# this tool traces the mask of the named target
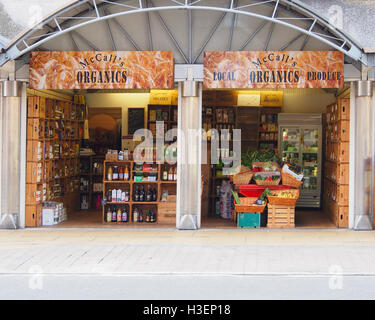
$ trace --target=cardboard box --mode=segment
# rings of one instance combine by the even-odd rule
[[[42,211],[42,225],[45,226],[51,226],[55,224],[55,212],[58,210],[51,208],[43,208]]]

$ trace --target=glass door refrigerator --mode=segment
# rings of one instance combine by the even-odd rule
[[[319,208],[321,205],[321,185],[322,163],[322,114],[296,114],[280,113],[278,118],[279,128],[279,155],[283,161],[299,167],[304,175],[304,181],[301,187],[301,194],[296,206],[299,207],[308,207]]]

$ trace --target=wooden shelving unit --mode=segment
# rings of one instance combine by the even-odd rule
[[[268,149],[278,151],[278,115],[281,111],[281,107],[265,107],[260,109],[260,115],[258,144],[259,149]]]
[[[99,194],[102,195],[103,191],[93,191],[94,183],[103,183],[103,172],[97,173],[94,168],[94,164],[97,163],[102,167],[101,171],[104,171],[104,164],[103,164],[105,156],[97,155],[80,155],[80,163],[81,167],[80,176],[81,183],[80,184],[80,210],[87,210],[82,208],[82,201],[83,201],[82,197],[86,197],[88,205],[87,209],[91,209],[95,208],[94,202],[95,196]],[[82,179],[88,181],[87,190],[82,190]]]
[[[49,201],[63,202],[65,207],[69,211],[77,209],[79,186],[79,155],[80,143],[83,137],[83,128],[86,115],[86,105],[79,104],[36,96],[28,96],[27,133],[27,161],[26,184],[26,227],[41,227],[41,216],[42,202]]]
[[[152,131],[155,137],[156,123],[158,121],[164,121],[165,125],[165,132],[175,127],[177,128],[177,110],[178,110],[176,105],[148,105],[147,128]]]
[[[104,160],[103,184],[104,182],[103,191],[103,199],[109,190],[111,185],[115,185],[118,188],[123,185],[125,190],[129,190],[129,202],[106,202],[103,208],[103,214],[102,219],[103,223],[119,223],[117,222],[106,222],[106,213],[108,205],[116,207],[121,206],[127,206],[128,210],[128,223],[139,223],[133,220],[133,210],[135,207],[139,207],[143,210],[154,210],[156,214],[156,222],[153,224],[164,223],[175,223],[175,219],[170,219],[170,209],[168,212],[164,212],[164,206],[169,205],[172,209],[174,206],[174,217],[175,213],[176,202],[169,202],[161,201],[161,198],[163,191],[167,190],[169,195],[176,196],[177,181],[165,181],[161,180],[162,170],[164,166],[168,168],[176,165],[162,164],[157,164],[157,181],[134,181],[135,172],[142,172],[139,170],[134,170],[135,161],[131,160],[117,161],[119,160]],[[150,185],[154,188],[156,188],[157,196],[157,201],[134,201],[134,197],[135,189],[137,185],[145,186]],[[125,167],[128,166],[130,169],[129,176],[129,180],[125,181],[126,180],[107,181],[106,179],[109,166],[113,166],[113,165]],[[141,171],[146,175],[149,173],[155,173],[155,169],[154,171]],[[167,213],[168,215],[168,219],[164,219]]]

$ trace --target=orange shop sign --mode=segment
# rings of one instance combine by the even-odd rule
[[[344,53],[337,51],[266,51],[260,52],[252,51],[228,52],[212,51],[204,53],[204,88],[208,89],[221,88],[231,88],[235,89],[252,88],[343,88],[344,82]]]
[[[170,51],[99,51],[64,51],[58,52],[54,51],[50,52],[32,52],[30,59],[30,89],[155,89],[173,89],[174,85],[174,68],[173,53]]]

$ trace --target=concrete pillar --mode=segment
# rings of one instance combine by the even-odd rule
[[[24,211],[25,197],[26,136],[26,84],[18,81],[4,81],[0,83],[1,90],[0,101],[0,123],[1,127],[0,132],[1,149],[0,162],[1,171],[0,178],[0,206],[1,210],[0,225],[3,228],[11,228],[24,227],[25,217]]]
[[[177,166],[178,173],[177,192],[177,212],[176,227],[179,229],[196,229],[200,228],[201,220],[201,150],[202,128],[202,84],[192,80],[179,82],[178,93],[178,129]]]
[[[369,81],[357,81],[352,83],[352,87],[355,109],[355,136],[354,146],[355,150],[354,163],[350,168],[354,168],[354,215],[353,228],[356,230],[371,230],[373,225],[374,195],[374,185],[375,135],[375,128],[374,124],[375,118],[375,99],[373,82]]]

